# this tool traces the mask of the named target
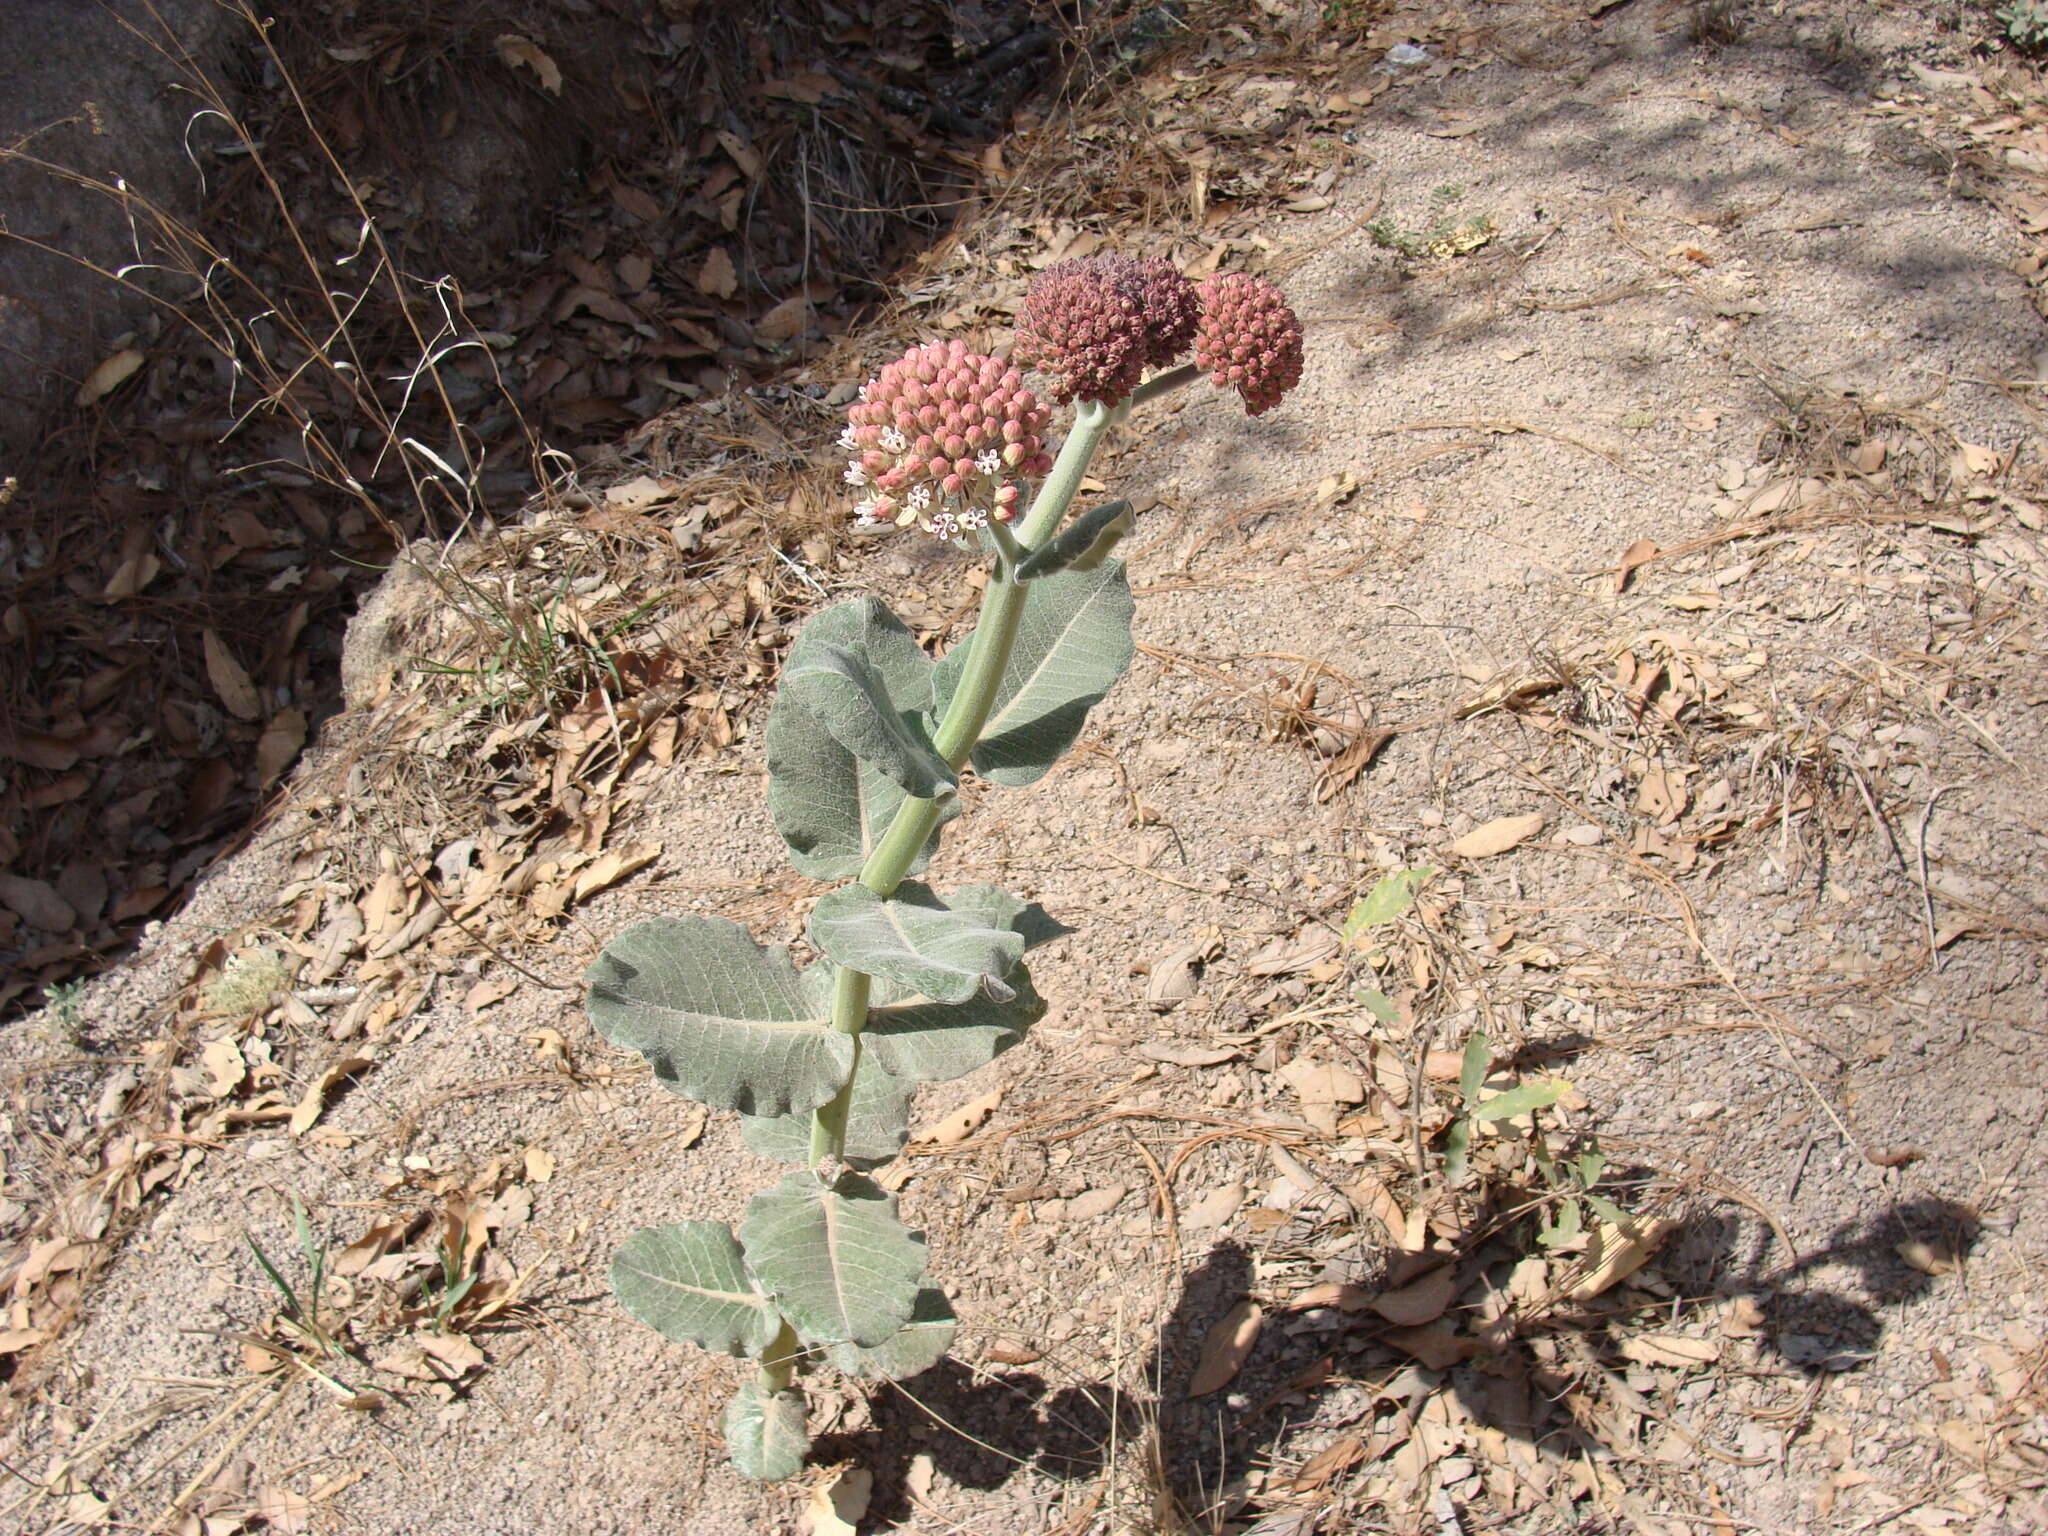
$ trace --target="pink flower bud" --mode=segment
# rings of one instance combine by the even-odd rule
[[[992,505],[1001,517],[1017,496],[1003,497],[997,479],[1004,462],[991,446],[1001,442],[1012,453],[1011,468],[1051,464],[1042,441],[1049,413],[1022,385],[1017,371],[1004,362],[969,351],[963,343],[954,341],[912,348],[869,381],[847,415],[852,430],[841,440],[855,450],[854,470],[875,497],[855,509],[864,526],[892,520],[902,527],[916,523],[939,538],[955,538],[986,524]]]

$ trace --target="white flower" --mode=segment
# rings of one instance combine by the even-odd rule
[[[900,430],[892,426],[884,429],[880,439],[880,446],[886,451],[899,454],[907,448],[908,440]]]
[[[984,450],[976,457],[976,466],[981,474],[992,476],[998,474],[1003,466],[1001,454],[993,448]]]
[[[876,502],[870,498],[859,503],[853,508],[857,526],[864,528],[870,528],[878,525],[880,520],[876,515]]]
[[[984,509],[970,506],[962,509],[958,517],[958,522],[962,528],[977,531],[987,526],[990,514]]]
[[[950,540],[956,536],[957,524],[953,513],[941,512],[932,517],[926,525],[930,533],[943,540]]]
[[[920,484],[913,487],[908,494],[908,501],[910,506],[921,512],[930,506],[932,499],[932,491],[928,485]]]
[[[854,427],[849,423],[836,441],[836,446],[842,450],[850,451],[856,449],[858,445]]]
[[[856,487],[865,486],[868,478],[864,469],[859,463],[855,462],[846,469],[843,478],[848,485]]]

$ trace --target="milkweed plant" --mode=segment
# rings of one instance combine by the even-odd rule
[[[939,1362],[957,1325],[946,1295],[928,1279],[926,1246],[870,1172],[904,1146],[912,1085],[966,1075],[1018,1041],[1045,1012],[1022,955],[1061,928],[1010,891],[977,883],[942,893],[917,880],[954,815],[964,770],[995,786],[1027,786],[1052,768],[1131,659],[1133,598],[1114,547],[1134,523],[1127,500],[1069,515],[1097,446],[1135,410],[1201,377],[1237,393],[1252,416],[1272,408],[1301,378],[1302,327],[1273,283],[1238,273],[1192,282],[1166,260],[1104,255],[1050,266],[1027,294],[1010,361],[949,341],[914,346],[865,383],[840,438],[856,525],[980,545],[990,562],[976,631],[935,661],[879,597],[865,596],[816,613],[793,642],[766,725],[769,810],[797,870],[837,885],[815,902],[806,933],[819,958],[800,968],[785,948],[760,946],[738,922],[697,916],[651,918],[617,935],[587,971],[589,1015],[605,1038],[644,1054],[661,1085],[693,1101],[740,1112],[747,1144],[796,1168],[752,1199],[738,1228],[694,1219],[640,1230],[618,1250],[610,1280],[623,1308],[665,1336],[759,1362],[724,1414],[728,1449],[743,1475],[773,1482],[800,1471],[809,1445],[799,1372],[827,1364],[857,1378],[905,1379]],[[1072,404],[1072,424],[1055,457],[1046,448],[1053,404]],[[1021,363],[1052,381],[1044,394],[1028,386]]]

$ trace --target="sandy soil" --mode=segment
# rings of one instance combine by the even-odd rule
[[[1154,496],[1128,546],[1142,652],[1069,763],[1029,790],[978,793],[933,870],[936,881],[1001,880],[1075,928],[1034,963],[1053,1014],[994,1067],[921,1094],[917,1124],[1000,1089],[981,1130],[908,1159],[903,1199],[965,1321],[958,1361],[875,1398],[821,1386],[822,1453],[875,1474],[869,1531],[1153,1530],[1161,1482],[1194,1514],[1302,1517],[1261,1531],[1436,1530],[1439,1489],[1472,1531],[2030,1529],[2010,1425],[2040,1441],[2043,1227],[2040,1038],[2048,1006],[2048,735],[2038,658],[2048,571],[2032,396],[2040,334],[2010,220],[1957,191],[1886,101],[1940,45],[1909,16],[1790,5],[1708,50],[1677,9],[1642,3],[1566,26],[1518,9],[1531,57],[1401,77],[1362,54],[1348,78],[1387,87],[1356,125],[1328,207],[1273,226],[1270,257],[1311,328],[1303,388],[1255,423],[1204,386],[1131,430],[1097,471],[1115,492]],[[664,770],[635,833],[663,851],[524,963],[556,992],[475,953],[447,961],[310,1134],[239,1125],[180,1172],[85,1301],[57,1366],[8,1432],[8,1465],[72,1479],[13,1506],[20,1530],[156,1524],[189,1483],[212,1531],[731,1533],[794,1529],[807,1491],[748,1486],[721,1467],[715,1418],[735,1371],[622,1318],[602,1281],[612,1250],[647,1222],[736,1216],[771,1167],[592,1035],[572,986],[601,937],[654,912],[717,912],[794,942],[814,888],[786,873],[763,803],[758,712],[729,751]],[[1631,1198],[1676,1220],[1646,1270],[1590,1308],[1606,1331],[1710,1341],[1712,1366],[1685,1371],[1653,1352],[1585,1361],[1567,1402],[1531,1389],[1586,1348],[1586,1322],[1531,1327],[1514,1350],[1430,1370],[1387,1345],[1379,1318],[1285,1303],[1312,1283],[1385,1277],[1384,1233],[1289,1180],[1402,1173],[1363,1133],[1320,1134],[1283,1069],[1455,1050],[1471,1030],[1576,1084],[1566,1122],[1598,1133]],[[432,1360],[388,1325],[322,1382],[250,1375],[239,1339],[278,1311],[242,1234],[295,1273],[291,1196],[335,1245],[466,1202],[515,1301],[470,1334],[483,1360]],[[132,1056],[214,939],[246,942],[307,878],[307,827],[288,824],[216,874],[131,966],[88,987],[77,1014],[95,1052]],[[1381,873],[1426,862],[1441,871],[1380,956],[1403,1020],[1386,1027],[1350,999],[1369,960],[1322,942]],[[965,566],[918,548],[851,545],[831,586],[943,613]],[[327,1038],[348,1005],[317,992],[273,1037],[287,1102],[359,1043]],[[60,1137],[91,1122],[115,1062],[37,1077],[13,1128]],[[1193,1400],[1186,1383],[1211,1325],[1246,1294],[1272,1309],[1236,1380]],[[419,1302],[416,1230],[330,1300],[387,1321]],[[1286,722],[1306,680],[1337,747],[1367,724],[1395,732],[1354,781],[1324,796],[1330,756]],[[1441,207],[1495,229],[1469,253],[1408,259],[1366,238],[1372,218],[1422,229]],[[1194,943],[1208,956],[1192,996],[1158,1008],[1141,972]],[[1501,855],[1460,859],[1447,845],[1495,818],[1532,813],[1541,829]],[[1305,1461],[1364,1428],[1387,1437],[1330,1482],[1289,1485]],[[1514,1266],[1496,1256],[1460,1272],[1458,1314],[1482,1315]],[[1231,1059],[1184,1067],[1157,1046],[1222,1044]],[[1660,552],[1617,582],[1624,551],[1646,539]]]

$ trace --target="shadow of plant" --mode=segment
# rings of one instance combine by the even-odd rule
[[[1964,1263],[1979,1228],[1974,1214],[1954,1202],[1932,1197],[1895,1204],[1873,1218],[1841,1224],[1814,1249],[1774,1268],[1739,1250],[1749,1241],[1744,1224],[1714,1212],[1686,1218],[1666,1233],[1655,1258],[1667,1295],[1629,1297],[1625,1288],[1524,1312],[1512,1303],[1483,1323],[1484,1298],[1511,1296],[1511,1272],[1528,1250],[1493,1238],[1450,1262],[1456,1269],[1457,1358],[1435,1369],[1393,1345],[1394,1326],[1372,1313],[1270,1311],[1260,1336],[1233,1382],[1212,1397],[1190,1398],[1187,1391],[1205,1336],[1251,1286],[1254,1254],[1236,1241],[1220,1243],[1191,1271],[1154,1357],[1164,1469],[1174,1497],[1193,1516],[1219,1508],[1220,1491],[1255,1468],[1269,1470],[1259,1502],[1265,1509],[1314,1498],[1327,1480],[1398,1454],[1432,1412],[1464,1433],[1495,1432],[1519,1478],[1541,1483],[1541,1470],[1583,1458],[1643,1454],[1661,1426],[1725,1464],[1767,1460],[1715,1442],[1710,1425],[1686,1423],[1691,1410],[1645,1375],[1640,1337],[1689,1335],[1722,1347],[1721,1329],[1698,1327],[1700,1306],[1754,1305],[1743,1333],[1802,1379],[1856,1369],[1874,1356],[1886,1328],[1884,1311],[1927,1294],[1947,1267]],[[1840,1264],[1858,1271],[1857,1295],[1806,1281]],[[1565,1479],[1553,1479],[1553,1512],[1572,1519]],[[1306,1461],[1295,1438],[1305,1430],[1325,1454]]]

